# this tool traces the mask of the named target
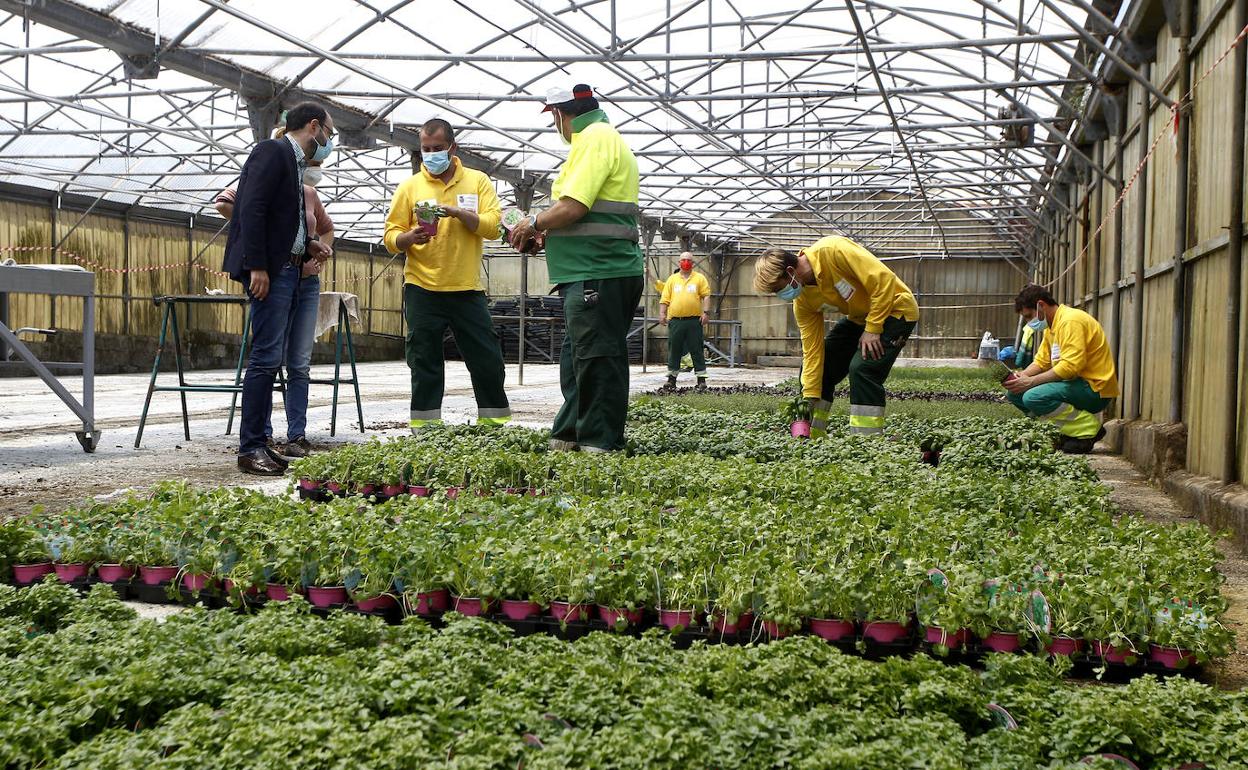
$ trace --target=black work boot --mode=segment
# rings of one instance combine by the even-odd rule
[[[677,379],[675,375],[668,375],[665,387],[672,389],[676,388],[676,383]]]
[[[697,383],[694,389],[701,391],[706,390],[707,386],[706,382],[707,378],[705,377],[697,377]]]

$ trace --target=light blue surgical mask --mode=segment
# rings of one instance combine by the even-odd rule
[[[316,144],[316,149],[312,155],[311,160],[319,162],[325,162],[333,151],[334,145],[333,137],[331,135],[323,146],[320,142],[319,138],[313,137]]]
[[[440,152],[434,152],[422,153],[422,162],[428,172],[432,175],[436,176],[445,172],[450,167],[450,153],[448,149]]]
[[[1036,332],[1041,332],[1048,328],[1047,321],[1042,317],[1038,316],[1026,324]]]
[[[791,276],[790,284],[784,288],[777,292],[777,297],[786,302],[792,302],[800,295],[802,288],[797,282],[795,278]]]

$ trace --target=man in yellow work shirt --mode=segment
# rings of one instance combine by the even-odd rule
[[[520,249],[538,232],[545,231],[548,275],[562,296],[566,331],[561,354],[561,388],[565,400],[552,428],[551,448],[556,451],[606,452],[623,449],[628,400],[629,368],[627,338],[643,289],[643,265],[638,232],[639,175],[636,159],[618,131],[608,121],[589,85],[579,84],[570,89],[554,87],[547,92],[545,111],[552,112],[555,129],[571,150],[551,188],[555,204],[512,229],[511,244]]]
[[[665,282],[660,301],[659,322],[668,327],[668,368],[667,387],[675,387],[682,357],[687,351],[692,358],[698,389],[705,389],[707,373],[703,346],[704,342],[703,329],[708,320],[710,293],[709,283],[704,275],[694,270],[692,252],[684,252],[680,255],[679,270]]]
[[[761,254],[755,265],[754,288],[758,293],[775,294],[782,300],[793,302],[803,350],[802,387],[804,397],[814,400],[811,437],[826,435],[826,425],[835,388],[848,374],[850,385],[850,431],[856,433],[882,433],[885,422],[885,381],[918,320],[918,306],[909,288],[873,254],[847,237],[826,237],[797,254],[776,247]],[[836,310],[844,314],[824,339],[824,310]]]
[[[1026,369],[1006,380],[1003,386],[1009,391],[1008,398],[1015,406],[1032,416],[1051,422],[1058,427],[1063,437],[1058,447],[1063,453],[1087,454],[1105,434],[1099,415],[1120,392],[1113,359],[1103,328],[1094,318],[1084,311],[1059,304],[1047,288],[1031,283],[1022,290],[1015,300],[1015,310],[1026,322],[1042,321],[1047,327],[1035,353],[1035,359]]]
[[[508,422],[512,417],[504,387],[505,371],[501,348],[493,326],[480,276],[484,240],[498,238],[501,209],[493,184],[484,173],[464,167],[457,156],[453,128],[444,120],[432,119],[420,128],[422,169],[402,183],[395,192],[384,232],[385,247],[393,253],[405,253],[404,311],[407,327],[405,351],[412,378],[410,426],[413,431],[441,421],[441,404],[445,388],[443,336],[449,325],[470,375],[477,403],[479,424],[498,425]],[[445,216],[437,220],[436,234],[429,234],[416,217],[417,206],[427,212],[438,208]]]

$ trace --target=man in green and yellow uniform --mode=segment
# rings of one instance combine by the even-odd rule
[[[1026,413],[1057,425],[1063,437],[1058,447],[1065,453],[1087,454],[1105,434],[1100,415],[1120,392],[1113,357],[1103,328],[1092,316],[1081,310],[1059,304],[1047,288],[1033,284],[1023,288],[1015,301],[1015,310],[1029,323],[1040,321],[1046,327],[1032,363],[1024,370],[1007,379],[1004,384],[1011,402]]]
[[[511,233],[511,245],[521,249],[538,233],[544,231],[548,273],[561,294],[566,328],[560,363],[561,385],[564,401],[552,428],[551,448],[557,451],[613,451],[623,449],[628,399],[629,364],[626,338],[643,290],[643,266],[638,229],[639,176],[636,159],[618,131],[611,126],[588,85],[579,84],[570,89],[552,88],[547,93],[545,110],[553,113],[555,129],[571,150],[551,188],[554,205],[516,226]]]
[[[511,421],[511,412],[504,388],[505,370],[500,343],[494,331],[480,277],[484,240],[498,238],[501,209],[493,184],[484,173],[464,167],[455,155],[456,146],[452,126],[442,119],[433,119],[421,126],[422,170],[401,183],[394,195],[384,234],[385,247],[393,253],[405,253],[404,311],[407,327],[405,350],[412,380],[410,426],[413,431],[440,422],[445,380],[443,338],[449,326],[469,372],[477,402],[479,424],[498,425]],[[429,234],[417,219],[416,208],[427,212],[441,209],[435,234]]]
[[[850,383],[850,431],[856,433],[882,433],[885,422],[885,381],[918,320],[918,306],[909,288],[872,253],[848,238],[833,236],[822,239],[797,254],[773,247],[760,256],[755,265],[754,288],[758,293],[775,294],[782,300],[792,301],[803,347],[802,388],[804,397],[814,400],[811,436],[826,435],[826,425],[835,388],[847,375]],[[824,310],[836,310],[845,315],[824,338]]]
[[[694,269],[692,252],[684,252],[680,255],[679,270],[664,282],[660,300],[659,322],[668,327],[668,360],[667,387],[675,387],[682,357],[687,353],[691,356],[698,389],[705,389],[707,373],[703,347],[704,343],[703,327],[708,321],[710,294],[709,283],[704,275]]]

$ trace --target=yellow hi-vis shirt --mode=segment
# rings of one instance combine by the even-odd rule
[[[917,302],[908,287],[882,262],[867,250],[848,238],[833,236],[821,239],[803,251],[812,267],[817,284],[804,287],[794,304],[794,313],[800,331],[803,351],[802,378],[803,396],[821,398],[824,360],[824,313],[826,309],[836,310],[847,316],[852,322],[864,325],[867,332],[880,333],[887,318],[897,317],[907,321],[917,321],[919,316]]]
[[[702,310],[702,300],[710,295],[709,283],[704,275],[694,269],[687,280],[679,272],[670,276],[664,284],[660,304],[668,305],[668,318],[700,317]]]
[[[480,221],[477,230],[471,231],[458,218],[446,217],[439,220],[437,234],[425,245],[414,244],[407,250],[404,273],[405,281],[430,291],[446,292],[483,290],[481,279],[483,241],[498,239],[501,208],[494,186],[483,172],[463,167],[459,159],[452,157],[454,173],[448,185],[423,169],[400,184],[394,194],[384,233],[384,244],[391,253],[398,253],[397,238],[418,224],[413,209],[422,202],[467,209],[477,213]]]
[[[1102,326],[1091,315],[1077,308],[1060,305],[1057,309],[1052,323],[1046,331],[1035,353],[1034,363],[1044,370],[1052,369],[1062,381],[1082,377],[1097,394],[1105,398],[1114,398],[1120,395],[1113,357]]]

